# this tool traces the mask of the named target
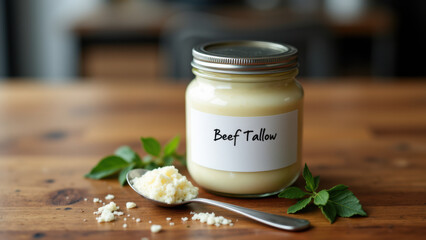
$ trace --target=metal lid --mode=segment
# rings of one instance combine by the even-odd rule
[[[194,68],[213,72],[235,74],[261,74],[285,72],[294,69],[298,67],[297,54],[297,49],[291,46],[277,43],[257,41],[226,41],[222,42],[217,42],[201,44],[193,48],[192,52],[193,56],[193,60],[191,64]]]

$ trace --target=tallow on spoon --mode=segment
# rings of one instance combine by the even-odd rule
[[[142,169],[135,169],[128,172],[126,177],[128,183],[134,191],[143,197],[150,201],[156,205],[164,207],[175,207],[195,202],[208,204],[226,209],[240,214],[254,220],[273,227],[285,230],[292,231],[299,231],[308,228],[310,224],[308,220],[294,218],[272,214],[250,209],[234,205],[213,200],[209,199],[201,198],[194,198],[190,200],[179,203],[174,203],[170,204],[152,199],[145,196],[136,189],[133,185],[133,179],[141,176],[150,170]]]

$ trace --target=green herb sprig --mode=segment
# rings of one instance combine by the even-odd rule
[[[317,191],[320,180],[320,176],[313,177],[306,163],[302,175],[306,182],[305,191],[297,187],[291,187],[287,188],[280,193],[277,197],[291,199],[303,199],[288,208],[287,213],[295,213],[305,208],[311,201],[320,208],[323,214],[330,223],[334,222],[337,216],[344,217],[351,217],[355,215],[367,216],[366,212],[362,208],[362,206],[359,201],[355,196],[348,188],[347,186],[341,184],[333,187],[327,190],[324,189],[318,192]]]
[[[172,139],[162,148],[160,143],[155,139],[150,137],[146,138],[141,138],[142,145],[147,155],[142,158],[128,146],[122,146],[117,149],[114,154],[103,158],[98,163],[90,172],[85,175],[85,177],[93,179],[102,179],[118,173],[118,180],[122,186],[126,183],[126,176],[129,171],[135,168],[142,168],[151,170],[160,167],[172,165],[175,160],[179,161],[181,164],[186,165],[186,159],[185,155],[181,155],[176,152],[180,142],[180,137],[178,135]]]

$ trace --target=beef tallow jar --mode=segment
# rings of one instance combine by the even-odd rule
[[[301,166],[301,159],[303,92],[302,86],[295,78],[298,72],[297,51],[294,47],[283,44],[255,41],[229,41],[204,44],[194,47],[192,65],[195,78],[188,86],[186,92],[187,165],[190,174],[197,184],[215,194],[234,197],[263,197],[275,194],[293,183],[298,177]]]

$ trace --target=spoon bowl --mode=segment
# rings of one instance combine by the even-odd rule
[[[142,194],[133,184],[133,179],[140,177],[149,171],[145,169],[135,169],[128,172],[126,176],[127,181],[130,187],[137,193],[154,204],[158,206],[171,208],[180,206],[195,202],[208,204],[219,207],[238,213],[247,217],[254,220],[270,226],[284,230],[293,231],[300,231],[306,229],[310,226],[310,222],[306,220],[277,215],[263,212],[238,206],[209,199],[201,198],[194,198],[190,200],[177,203],[172,203],[170,204],[152,199]]]

